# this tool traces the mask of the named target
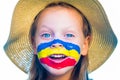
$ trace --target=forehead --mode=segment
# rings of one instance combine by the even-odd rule
[[[57,6],[52,6],[54,7],[49,7],[42,10],[39,14],[37,18],[37,22],[38,21],[43,18],[47,15],[52,16],[50,15],[59,16],[62,15],[60,16],[70,15],[68,16],[78,20],[83,21],[82,16],[78,11],[71,7]]]

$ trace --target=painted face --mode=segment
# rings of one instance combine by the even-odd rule
[[[37,25],[37,28],[35,36],[36,51],[40,62],[46,70],[54,75],[60,75],[64,74],[74,68],[74,67],[78,62],[80,58],[81,52],[84,46],[83,47],[84,41],[84,37],[82,29],[83,25],[83,22],[81,17],[79,13],[72,9],[70,9],[59,7],[55,7],[51,8],[48,8],[43,11],[39,17]]]
[[[57,39],[54,40],[50,42],[44,43],[42,43],[40,44],[37,49],[38,57],[39,59],[42,64],[46,64],[46,65],[56,69],[60,69],[70,66],[76,66],[74,65],[78,62],[80,54],[80,50],[79,46],[71,43],[65,42],[61,40]],[[55,44],[59,44],[62,46],[56,46],[52,47],[54,46],[51,46]]]

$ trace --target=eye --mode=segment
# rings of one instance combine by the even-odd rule
[[[45,33],[40,36],[43,38],[51,38],[51,34],[49,33]]]
[[[68,39],[69,38],[76,37],[72,34],[70,33],[65,35]]]

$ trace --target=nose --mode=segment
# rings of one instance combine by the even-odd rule
[[[52,43],[51,48],[63,47],[63,45],[58,43],[54,44],[53,45]]]

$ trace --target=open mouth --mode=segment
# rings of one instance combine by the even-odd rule
[[[67,57],[67,56],[63,54],[53,54],[49,56],[49,59],[56,63],[60,63],[68,58]]]
[[[63,59],[67,57],[66,55],[62,54],[52,54],[54,55],[50,55],[49,58],[54,59]]]

